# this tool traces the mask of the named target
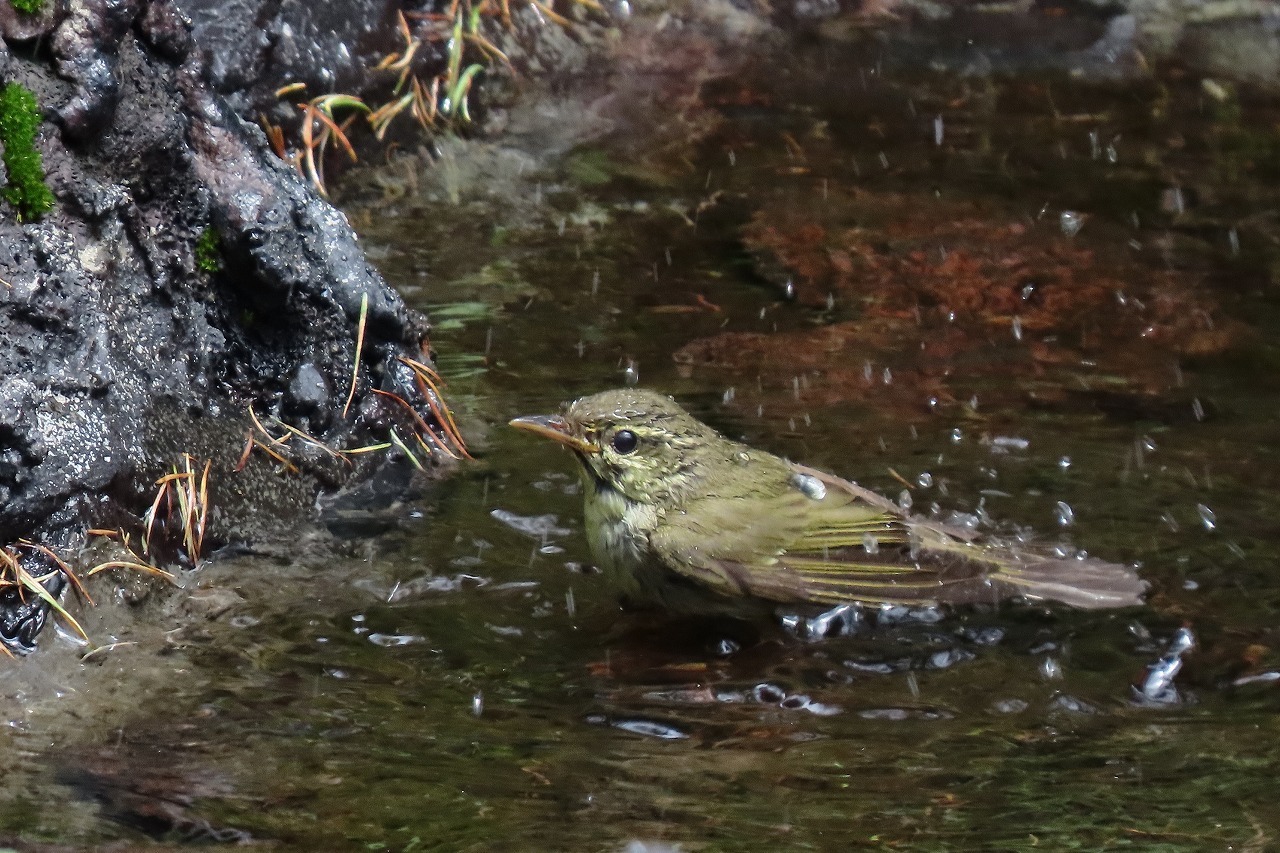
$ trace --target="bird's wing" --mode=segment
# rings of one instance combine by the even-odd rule
[[[1063,559],[982,541],[974,531],[905,515],[888,499],[848,481],[803,466],[792,466],[793,486],[768,499],[718,495],[702,498],[694,509],[667,520],[653,536],[672,539],[654,544],[659,553],[680,555],[668,563],[679,574],[729,595],[748,595],[784,603],[837,604],[851,602],[917,604],[994,602],[1012,596],[1053,600],[1088,609],[1131,606],[1141,603],[1146,585],[1131,568],[1095,559]]]
[[[964,546],[942,529],[907,521],[893,502],[844,480],[794,465],[793,485],[770,497],[723,495],[704,496],[685,512],[667,518],[653,535],[656,552],[669,555],[668,563],[679,574],[729,595],[749,595],[781,602],[843,603],[852,601],[915,602],[940,600],[949,586],[971,581],[981,573],[965,559],[935,560],[932,552],[943,546]],[[930,547],[930,560],[919,559],[922,547]]]

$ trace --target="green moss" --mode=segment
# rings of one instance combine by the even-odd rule
[[[13,7],[20,12],[28,14],[35,14],[41,11],[44,6],[44,0],[11,0]]]
[[[222,264],[220,238],[216,230],[212,228],[206,228],[200,234],[195,245],[195,264],[198,270],[208,273],[216,273],[222,270]]]
[[[9,83],[0,93],[0,144],[4,145],[3,160],[7,174],[8,185],[2,191],[4,198],[17,210],[19,219],[36,219],[53,208],[54,196],[45,184],[45,174],[40,153],[35,146],[35,138],[42,119],[35,97],[31,91],[16,83]]]

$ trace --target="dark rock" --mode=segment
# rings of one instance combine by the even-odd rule
[[[208,85],[199,51],[193,50],[188,23],[169,0],[70,0],[61,19],[41,17],[56,68],[41,54],[8,55],[6,77],[27,85],[58,125],[44,124],[36,140],[58,205],[40,221],[19,223],[5,210],[0,216],[0,394],[0,546],[24,538],[60,547],[79,545],[88,526],[137,523],[155,495],[155,479],[189,453],[197,467],[210,460],[211,502],[218,508],[205,548],[281,533],[314,508],[316,494],[377,470],[378,460],[363,457],[354,470],[317,447],[298,454],[302,474],[284,479],[267,462],[238,467],[247,427],[246,409],[306,419],[308,430],[330,445],[383,439],[390,424],[408,416],[369,391],[378,385],[408,400],[420,399],[409,371],[396,357],[421,357],[427,319],[409,310],[366,261],[345,218],[269,151],[260,129],[242,120]],[[0,594],[0,638],[15,649],[29,648],[46,615],[37,596]],[[368,309],[356,398],[343,418],[362,304]],[[194,257],[198,238],[215,232],[223,270],[200,271]],[[0,3],[0,26],[8,39],[29,38],[35,24],[22,20]],[[46,577],[51,593],[61,591],[62,577],[33,561],[28,570]]]
[[[64,13],[60,3],[46,2],[36,14],[28,14],[17,11],[11,3],[0,3],[0,34],[6,42],[29,42],[46,36],[53,28]]]
[[[320,409],[329,399],[330,394],[329,385],[324,376],[313,363],[307,362],[298,367],[289,385],[286,400],[292,410],[302,415],[308,415]]]
[[[387,53],[395,43],[394,9],[401,4],[388,4],[379,0],[229,0],[187,0],[182,7],[192,18],[196,43],[207,52],[209,79],[213,89],[227,98],[233,109],[245,116],[273,110],[296,121],[296,110],[273,95],[276,89],[289,83],[303,82],[312,96],[328,92],[358,92],[369,76],[370,58]],[[408,9],[425,4],[406,3]]]
[[[165,59],[174,63],[181,63],[187,58],[194,46],[192,35],[192,22],[182,11],[169,0],[158,0],[148,5],[140,22],[140,31],[149,46]]]
[[[143,0],[82,0],[70,4],[70,13],[55,29],[51,47],[56,58],[60,76],[76,85],[76,93],[67,103],[59,107],[56,114],[64,130],[73,138],[84,137],[100,130],[111,120],[119,93],[119,83],[116,76],[117,53],[123,37],[139,14]]]

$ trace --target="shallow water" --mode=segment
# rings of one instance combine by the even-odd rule
[[[630,841],[689,850],[832,849],[880,845],[917,849],[1267,849],[1280,822],[1273,792],[1277,747],[1277,423],[1275,94],[1213,84],[1172,63],[1135,78],[1087,52],[1104,28],[1072,22],[1052,58],[1029,36],[981,49],[996,28],[970,22],[939,35],[827,28],[785,41],[690,101],[677,63],[707,67],[723,45],[654,34],[648,48],[666,59],[651,102],[603,137],[592,121],[508,137],[502,147],[442,142],[434,169],[406,160],[348,186],[348,211],[384,274],[434,317],[441,369],[480,459],[337,541],[318,534],[291,559],[226,558],[201,569],[208,619],[158,603],[128,633],[140,646],[109,655],[90,673],[57,641],[23,669],[36,710],[13,717],[0,836],[77,845],[257,841],[283,849],[454,850],[622,850]],[[623,614],[589,567],[571,458],[503,427],[512,415],[552,412],[564,399],[626,382],[628,368],[728,434],[912,501],[918,512],[987,514],[997,528],[1031,527],[1042,540],[1143,566],[1150,605],[1112,614],[1027,606],[918,615],[870,614],[860,635],[809,644],[764,625],[757,642],[725,656],[722,626],[673,624],[650,614]],[[1138,690],[1184,626],[1198,641],[1156,700]],[[49,699],[60,690],[109,692],[87,702]],[[547,110],[587,100],[568,83]],[[1078,76],[1059,60],[1083,52]]]

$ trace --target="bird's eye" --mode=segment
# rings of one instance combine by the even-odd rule
[[[621,455],[626,455],[632,453],[636,448],[638,444],[638,439],[635,433],[629,430],[621,430],[614,434],[611,443],[614,450]]]

